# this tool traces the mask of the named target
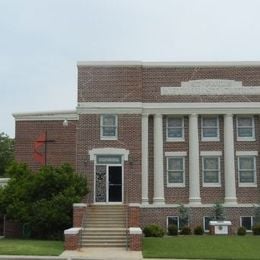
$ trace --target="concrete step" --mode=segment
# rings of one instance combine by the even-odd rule
[[[81,247],[102,247],[100,248],[105,247],[120,247],[124,248],[126,247],[126,243],[121,243],[115,244],[117,243],[112,244],[108,243],[83,243],[82,242]]]
[[[87,240],[88,241],[98,240],[102,241],[104,240],[109,241],[120,240],[118,241],[124,240],[125,242],[126,238],[126,235],[116,235],[112,236],[108,235],[85,235],[81,237],[82,242],[83,241]]]

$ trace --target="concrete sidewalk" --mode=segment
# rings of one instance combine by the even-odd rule
[[[61,257],[65,257],[70,258],[74,260],[86,259],[101,260],[139,260],[143,259],[141,251],[127,251],[126,249],[122,248],[82,248],[78,251],[65,251],[59,256]]]

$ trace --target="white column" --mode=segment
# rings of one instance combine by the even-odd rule
[[[235,161],[234,140],[233,118],[232,114],[228,114],[224,115],[224,164],[225,186],[225,203],[230,204],[237,204],[236,191],[235,168]]]
[[[189,202],[192,204],[199,204],[201,203],[200,192],[200,175],[199,154],[199,144],[198,123],[198,115],[196,114],[191,114],[189,117]]]
[[[148,116],[147,114],[143,114],[142,117],[142,203],[144,204],[148,204]]]
[[[154,204],[164,204],[165,199],[164,198],[164,182],[163,157],[163,132],[162,115],[160,114],[155,114],[154,117],[154,196],[153,200]]]

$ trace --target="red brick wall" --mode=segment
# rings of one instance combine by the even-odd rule
[[[34,143],[39,135],[47,130],[47,138],[55,141],[52,143],[47,143],[47,164],[58,166],[64,163],[70,163],[74,168],[76,165],[75,159],[76,157],[76,140],[75,142],[76,130],[75,121],[67,127],[63,127],[62,121],[16,121],[16,135],[15,139],[16,159],[18,161],[27,163],[33,170],[37,170],[40,166],[39,162],[36,162],[33,157]],[[41,151],[44,155],[44,145],[41,149]]]

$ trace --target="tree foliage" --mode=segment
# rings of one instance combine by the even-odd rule
[[[225,219],[225,213],[223,205],[219,203],[216,203],[214,206],[215,216],[215,220],[218,221],[224,221]]]
[[[186,226],[188,226],[189,222],[189,209],[182,204],[178,207],[179,213],[179,224],[180,228],[182,228]]]
[[[38,238],[61,238],[64,229],[72,226],[72,207],[73,203],[80,202],[83,196],[88,192],[86,179],[75,173],[69,165],[65,164],[59,167],[45,166],[41,168],[38,172],[34,173],[24,164],[13,163],[8,169],[8,173],[11,177],[11,180],[9,181],[7,186],[0,190],[0,212],[6,213],[7,218],[26,225],[30,227],[32,236]]]
[[[14,140],[4,133],[0,133],[0,176],[4,176],[6,168],[9,166],[14,159]]]

